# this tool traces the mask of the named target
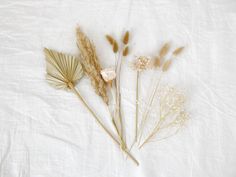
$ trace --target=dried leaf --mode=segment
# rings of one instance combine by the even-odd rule
[[[126,32],[123,38],[123,42],[124,44],[128,44],[129,40],[129,31],[126,31]]]
[[[175,49],[173,53],[174,56],[176,56],[180,54],[181,54],[184,49],[184,47],[178,47],[180,48]]]
[[[163,63],[162,71],[165,72],[168,70],[172,63],[172,60],[168,60],[166,61],[165,61],[164,65]]]
[[[46,59],[46,69],[47,73],[46,78],[50,85],[51,85],[59,89],[67,89],[69,88],[69,84],[71,84],[75,85],[79,79],[80,80],[83,76],[83,72],[82,67],[78,59],[73,56],[61,53],[54,50],[52,50],[45,48],[44,51]]]
[[[129,48],[130,47],[126,46],[123,51],[123,56],[127,56],[129,53]]]

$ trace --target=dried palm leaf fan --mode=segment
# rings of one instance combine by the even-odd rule
[[[116,144],[120,145],[120,143],[114,136],[105,126],[100,120],[96,113],[92,110],[76,88],[75,87],[77,83],[83,76],[83,70],[81,65],[79,61],[76,57],[65,54],[52,50],[45,48],[44,51],[46,58],[46,69],[47,73],[46,78],[49,83],[49,84],[58,89],[66,89],[75,93],[89,111],[93,116],[97,122]],[[124,149],[122,150],[138,165],[139,165],[138,161],[130,154],[128,150]]]

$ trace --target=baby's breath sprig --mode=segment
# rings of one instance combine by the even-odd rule
[[[173,135],[177,132],[182,125],[188,120],[188,116],[185,110],[185,96],[180,91],[173,87],[169,87],[167,86],[160,89],[160,91],[158,101],[159,103],[157,108],[155,109],[158,109],[157,120],[151,133],[147,136],[143,142],[139,147],[140,148],[141,148],[146,144],[156,137],[159,132],[168,128],[175,127],[177,128]],[[165,136],[163,139],[166,138]]]

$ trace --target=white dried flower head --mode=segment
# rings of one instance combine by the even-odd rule
[[[114,69],[112,68],[106,68],[102,70],[101,69],[101,73],[100,71],[102,78],[103,78],[105,82],[109,82],[115,79],[116,77],[116,73]]]
[[[138,71],[142,71],[148,69],[150,66],[150,61],[151,61],[150,57],[144,56],[140,56],[135,60],[134,64],[134,68],[138,70]]]

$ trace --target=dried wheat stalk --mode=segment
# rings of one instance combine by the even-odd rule
[[[101,73],[101,68],[100,64],[98,60],[98,55],[97,57],[96,51],[94,46],[87,36],[84,34],[80,28],[79,26],[77,29],[77,45],[80,50],[81,54],[81,62],[83,66],[85,72],[89,77],[94,88],[97,94],[102,97],[103,100],[107,105],[109,101],[107,94],[107,86],[105,82],[101,76],[100,71]]]
[[[138,161],[133,157],[127,149],[123,147],[123,146],[106,127],[101,121],[99,117],[97,115],[87,103],[76,88],[77,87],[75,87],[77,83],[83,76],[83,72],[82,67],[79,61],[76,57],[65,54],[52,50],[46,49],[45,47],[44,51],[46,59],[46,69],[47,73],[46,78],[50,85],[51,85],[59,89],[67,89],[74,93],[81,101],[88,110],[93,116],[96,121],[106,133],[117,145],[121,146],[122,149],[127,155],[129,157],[138,165],[139,165]]]

